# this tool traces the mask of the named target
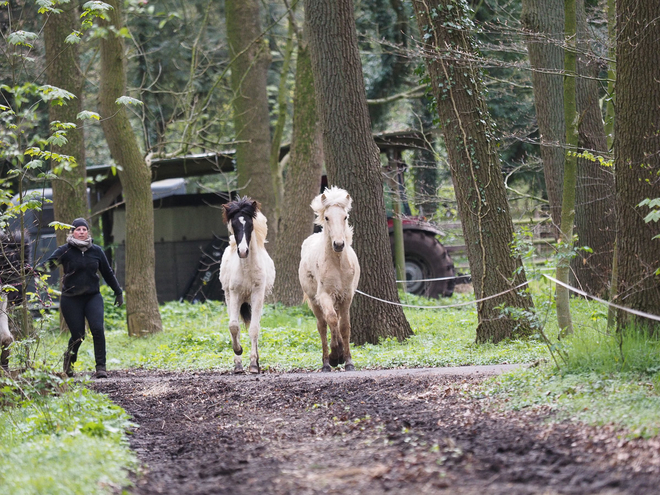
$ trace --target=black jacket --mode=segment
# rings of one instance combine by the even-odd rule
[[[99,292],[100,280],[98,274],[99,270],[105,281],[113,290],[115,294],[121,292],[121,287],[101,247],[94,244],[84,252],[73,246],[66,244],[58,247],[48,259],[36,269],[40,271],[50,271],[58,265],[62,265],[64,272],[62,284],[62,296],[70,296],[91,295]]]

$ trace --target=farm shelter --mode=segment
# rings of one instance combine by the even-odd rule
[[[220,154],[210,153],[165,159],[154,159],[151,163],[155,230],[156,286],[159,303],[176,300],[202,301],[206,299],[220,300],[224,298],[218,278],[219,261],[227,241],[228,234],[219,207],[229,199],[230,193],[207,193],[189,190],[185,182],[194,182],[195,177],[227,174],[235,171],[232,153]],[[89,189],[89,199],[93,221],[101,218],[102,238],[96,241],[103,245],[120,282],[124,283],[126,217],[119,178],[112,174],[110,165],[89,166],[86,171],[89,177],[103,176]],[[439,232],[415,218],[408,218],[404,223],[405,235],[425,236],[434,247],[422,256],[407,245],[407,271],[413,274],[412,279],[453,275],[453,265],[448,266],[444,248],[434,236]],[[399,156],[403,149],[426,148],[433,138],[414,131],[374,135],[375,140],[381,151],[388,156]],[[45,204],[42,212],[38,212],[30,222],[31,237],[35,240],[35,259],[48,255],[56,246],[54,230],[47,225],[53,220],[52,204]],[[411,280],[409,288],[413,293],[450,296],[454,287],[440,288]],[[281,154],[286,155],[289,147],[283,146]],[[44,190],[44,196],[50,198],[50,190]]]
[[[233,163],[230,156],[217,154],[202,154],[170,159],[154,160],[151,165],[153,178],[152,189],[154,204],[154,229],[157,296],[159,303],[175,300],[203,301],[207,299],[224,299],[218,277],[219,261],[228,239],[228,233],[222,219],[221,205],[229,200],[229,193],[209,193],[187,192],[185,179],[210,174],[220,174],[233,171]],[[121,197],[121,184],[116,176],[109,174],[105,179],[96,183],[98,202],[92,206],[92,214],[98,213],[102,220],[104,246],[113,248],[111,256],[120,283],[124,284],[126,215],[125,206]],[[109,166],[88,167],[89,176],[109,172]]]

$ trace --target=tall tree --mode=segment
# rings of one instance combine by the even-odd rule
[[[349,0],[305,0],[304,4],[319,116],[323,131],[323,146],[329,183],[347,189],[354,199],[352,221],[355,230],[354,247],[363,268],[359,287],[364,293],[388,301],[399,302],[391,259],[391,251],[386,221],[380,158],[379,151],[372,137],[366,99],[362,69],[357,43],[353,2]],[[406,338],[413,334],[401,307],[385,303],[359,294],[354,300],[351,312],[352,339],[355,344],[376,343],[383,337]]]
[[[298,276],[298,268],[301,256],[300,246],[307,236],[312,235],[313,229],[314,213],[309,204],[318,193],[321,182],[323,158],[320,126],[316,108],[314,82],[308,44],[303,37],[298,36],[298,44],[294,96],[293,131],[289,163],[286,171],[284,200],[273,256],[277,272],[273,293],[274,299],[286,305],[296,305],[301,303],[303,295]]]
[[[423,45],[425,60],[430,76],[448,155],[475,293],[477,299],[504,293],[499,297],[480,302],[477,307],[479,320],[477,335],[477,342],[498,342],[506,338],[529,335],[532,330],[526,321],[504,316],[496,307],[502,305],[527,312],[533,309],[533,302],[529,296],[512,289],[526,281],[521,259],[512,257],[509,246],[513,240],[513,224],[510,214],[495,139],[492,122],[485,103],[480,71],[469,59],[475,51],[470,33],[472,26],[467,10],[467,3],[453,0],[413,0],[419,31],[427,42]]]
[[[656,198],[660,196],[660,69],[660,51],[657,46],[660,39],[660,3],[635,0],[618,0],[616,5],[617,21],[617,59],[615,117],[615,178],[618,213],[617,251],[619,302],[629,308],[656,314],[660,305],[660,277],[656,272],[660,266],[660,251],[659,240],[653,238],[660,235],[660,222],[644,222],[645,211],[637,205],[647,198]],[[650,321],[621,312],[618,318],[619,329],[631,322],[643,323]],[[647,324],[659,336],[660,326],[656,322]]]
[[[112,9],[100,24],[108,30],[100,42],[101,67],[100,72],[99,105],[103,129],[112,157],[121,168],[118,173],[126,206],[126,254],[125,287],[127,298],[127,320],[129,336],[141,336],[157,333],[163,329],[158,306],[155,281],[154,217],[151,187],[151,171],[140,150],[125,107],[116,101],[125,94],[126,59],[121,36],[122,25],[121,4],[120,0],[107,0]]]
[[[565,118],[563,108],[563,84],[564,52],[562,47],[564,24],[564,0],[522,0],[522,23],[526,31],[527,48],[532,72],[532,79],[537,121],[541,139],[541,146],[540,150],[552,220],[556,227],[560,226],[561,218],[562,186],[565,155],[564,145],[565,139]]]
[[[46,57],[46,72],[48,84],[68,91],[77,97],[62,105],[50,105],[49,110],[49,120],[64,123],[76,123],[78,114],[82,111],[82,87],[84,79],[80,69],[78,57],[78,45],[64,41],[79,25],[79,14],[76,2],[69,2],[57,6],[62,10],[59,14],[50,13],[44,27],[44,33]],[[75,157],[76,164],[52,162],[52,167],[59,177],[52,182],[54,216],[55,220],[70,224],[75,218],[88,216],[84,136],[83,129],[79,127],[67,131],[66,136],[67,142],[61,146],[53,146],[53,152]],[[65,244],[67,232],[63,230],[56,230],[58,244]]]
[[[576,102],[577,66],[576,19],[576,0],[565,0],[564,65],[564,109],[566,128],[566,146],[568,153],[565,160],[562,193],[562,204],[557,266],[556,275],[557,280],[562,283],[556,286],[556,312],[561,335],[567,335],[573,332],[569,300],[569,290],[566,286],[569,281],[570,262],[573,245],[577,175],[577,159],[576,155],[578,140],[577,123],[578,119]]]
[[[589,251],[579,251],[571,266],[578,287],[591,294],[598,296],[605,296],[609,289],[612,266],[616,219],[613,170],[592,159],[578,157],[577,174],[575,229],[578,236],[578,246],[589,246]],[[584,0],[577,0],[577,23],[578,45],[576,97],[578,120],[578,139],[579,151],[605,157],[608,153],[607,139],[599,99],[599,84],[598,80],[599,62],[593,49],[592,37],[588,28]]]
[[[271,59],[269,45],[263,34],[260,24],[260,15],[259,0],[226,0],[225,6],[227,37],[231,62],[231,85],[233,93],[233,103],[236,146],[236,168],[238,175],[238,185],[240,193],[261,201],[263,214],[270,220],[269,237],[271,244],[277,233],[277,223],[275,218],[277,179],[270,171],[269,162],[271,142],[267,88],[267,74]]]

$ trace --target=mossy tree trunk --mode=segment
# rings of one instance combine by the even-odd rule
[[[526,43],[532,71],[532,79],[536,116],[541,142],[540,150],[551,216],[556,232],[561,221],[562,186],[565,155],[564,145],[565,139],[565,118],[563,108],[563,85],[564,53],[562,49],[564,22],[564,0],[522,0],[522,13],[521,20],[526,32]]]
[[[514,232],[498,156],[492,122],[486,106],[480,71],[462,55],[474,53],[473,41],[470,36],[471,21],[462,4],[451,0],[414,0],[413,4],[420,32],[426,41],[423,48],[447,150],[476,298],[480,299],[502,293],[501,296],[478,303],[477,307],[479,322],[477,329],[477,342],[498,342],[506,338],[527,336],[534,332],[526,318],[518,319],[504,314],[495,308],[502,304],[520,315],[533,310],[533,303],[530,297],[521,290],[511,290],[527,281],[521,259],[512,257],[510,250]]]
[[[629,308],[657,315],[660,307],[660,276],[655,273],[660,267],[660,239],[654,237],[660,235],[660,222],[645,222],[644,217],[649,212],[648,208],[638,206],[645,198],[660,198],[660,111],[660,51],[657,46],[660,35],[660,3],[634,0],[618,0],[616,5],[617,17],[617,67],[616,82],[617,94],[615,110],[615,177],[618,212],[618,293],[617,302]],[[621,330],[631,323],[647,326],[656,336],[660,334],[660,324],[621,311],[618,315],[618,325]]]
[[[273,293],[274,300],[289,306],[303,303],[303,293],[297,274],[301,256],[301,246],[306,237],[313,233],[314,213],[310,206],[311,201],[320,191],[323,160],[321,131],[316,108],[314,82],[308,45],[303,38],[298,45],[295,84],[292,143],[289,163],[285,175],[285,194],[283,198],[283,206],[273,256],[277,272]]]
[[[79,25],[79,9],[74,2],[57,6],[62,10],[59,14],[50,14],[44,28],[44,34],[46,57],[46,74],[48,84],[68,91],[77,97],[61,105],[49,105],[49,118],[51,122],[74,123],[80,125],[76,117],[83,109],[82,93],[84,80],[79,64],[78,44],[66,44],[65,40]],[[62,146],[53,146],[53,152],[70,156],[75,159],[76,164],[51,162],[51,169],[58,175],[58,179],[52,181],[52,190],[54,217],[56,221],[70,224],[77,217],[89,218],[87,195],[84,131],[82,126],[67,131],[66,135],[67,143]],[[57,245],[65,244],[68,232],[64,230],[56,230]],[[60,328],[65,331],[66,325],[64,319],[60,316]],[[63,274],[62,267],[59,274]]]
[[[601,297],[608,295],[612,271],[613,251],[616,223],[616,213],[613,168],[601,165],[599,161],[578,157],[577,166],[576,211],[575,230],[578,236],[578,246],[589,246],[589,251],[582,250],[578,252],[571,265],[571,273],[576,280],[571,283],[588,293]],[[599,85],[598,81],[599,61],[592,50],[591,42],[583,0],[577,0],[577,12],[578,46],[576,100],[579,118],[578,131],[579,152],[589,152],[596,156],[608,156],[607,140],[599,100]]]
[[[151,187],[151,171],[140,150],[135,133],[131,126],[126,108],[117,104],[116,100],[125,94],[126,88],[125,82],[126,74],[124,48],[120,36],[116,35],[122,29],[121,4],[119,0],[107,0],[113,8],[108,14],[111,20],[102,22],[103,27],[113,27],[100,42],[101,67],[100,72],[99,105],[103,130],[113,159],[121,168],[118,173],[126,206],[126,260],[125,281],[128,333],[132,336],[144,336],[162,331],[162,325],[158,307],[155,280],[154,217]]]
[[[273,246],[277,232],[276,203],[277,178],[271,174],[269,163],[271,145],[270,122],[267,89],[267,75],[271,60],[269,42],[264,38],[260,23],[260,0],[226,0],[225,7],[227,38],[231,62],[231,80],[234,130],[237,143],[235,157],[239,191],[240,195],[247,195],[260,202],[262,211],[269,221],[269,245]]]
[[[362,268],[359,289],[367,294],[395,303],[399,302],[392,263],[390,243],[386,221],[380,155],[371,133],[361,62],[358,49],[353,2],[349,0],[304,0],[305,17],[316,89],[317,107],[323,131],[323,146],[329,184],[345,188],[354,199],[351,220],[355,230],[354,247]],[[412,335],[412,331],[400,306],[385,303],[356,293],[351,310],[352,340],[355,344],[378,343],[381,338],[392,337],[402,340]]]
[[[576,90],[577,70],[576,62],[577,58],[576,47],[576,0],[565,0],[565,19],[564,108],[566,127],[566,141],[567,155],[565,161],[562,194],[562,204],[556,277],[558,281],[564,284],[568,284],[574,231],[577,171],[577,159],[576,155],[578,139],[577,126]],[[567,287],[557,284],[556,291],[556,307],[558,323],[561,337],[570,334],[573,330],[570,308],[570,293]]]
[[[81,125],[76,116],[83,110],[82,91],[84,79],[79,66],[77,44],[65,44],[65,40],[79,25],[79,12],[76,3],[58,5],[62,13],[50,15],[44,27],[46,58],[46,72],[48,84],[61,88],[74,94],[76,98],[68,101],[63,105],[50,105],[49,110],[49,120]],[[84,136],[82,126],[67,131],[66,135],[67,143],[62,146],[53,146],[54,152],[75,157],[76,165],[72,167],[64,166],[52,161],[52,168],[57,168],[58,179],[52,182],[54,217],[56,221],[68,223],[79,217],[88,218],[89,213],[87,195]],[[68,231],[56,230],[58,244],[64,244]]]

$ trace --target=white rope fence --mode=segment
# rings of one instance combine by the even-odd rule
[[[463,276],[458,276],[446,277],[426,279],[403,280],[396,280],[395,283],[407,283],[411,284],[419,282],[428,282],[441,281],[459,279],[463,279],[470,278],[470,275],[461,275]]]
[[[559,281],[554,278],[547,275],[543,275],[545,277],[559,285],[560,285],[576,293],[594,300],[601,303],[615,308],[635,315],[645,317],[656,321],[660,321],[660,316],[642,312],[641,311],[629,308],[612,303],[589,294],[581,290],[577,289]]]
[[[418,309],[446,309],[460,307],[478,303],[484,301],[495,298],[516,290],[528,284],[530,282],[525,282],[515,287],[499,293],[476,300],[451,305],[431,306],[410,305],[386,300],[367,294],[357,289],[356,292],[366,297],[385,303],[402,307]]]

